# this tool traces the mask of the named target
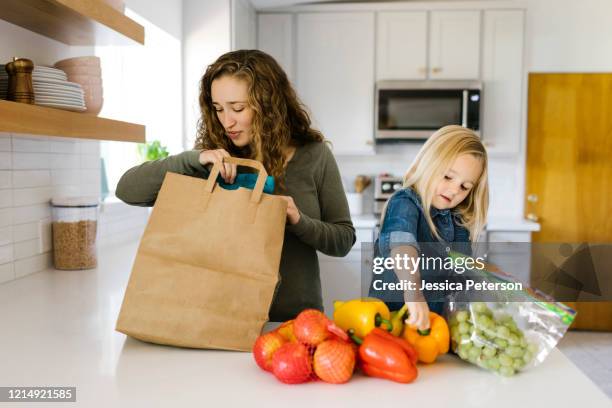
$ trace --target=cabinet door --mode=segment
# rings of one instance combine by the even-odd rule
[[[376,75],[378,80],[395,79],[425,79],[427,75],[426,57],[427,49],[427,12],[379,12],[377,18],[377,38]]]
[[[467,11],[431,11],[430,38],[430,79],[479,79],[480,55],[480,11]]]
[[[285,71],[292,81],[295,77],[295,73],[293,67],[293,42],[294,38],[293,31],[293,16],[290,14],[258,14],[257,41],[258,50],[259,49],[273,56]]]
[[[493,151],[508,153],[518,153],[520,149],[523,81],[523,28],[524,12],[520,10],[498,11],[485,11],[484,15],[483,76],[484,89],[483,94],[483,115],[481,135],[486,146]]]
[[[373,127],[374,71],[374,12],[343,12],[341,13],[302,13],[297,16],[297,66],[296,64],[298,94],[311,112],[314,125],[322,131],[325,137],[332,142],[334,154],[355,154],[372,153]]]

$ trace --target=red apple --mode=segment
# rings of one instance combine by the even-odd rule
[[[320,379],[326,382],[337,384],[345,383],[351,378],[354,370],[356,359],[356,354],[353,347],[349,343],[339,340],[326,340],[318,345],[313,358],[313,365],[315,373]]]
[[[284,343],[274,354],[272,360],[273,373],[279,381],[289,384],[303,383],[311,379],[312,371],[311,357],[306,346],[300,343]]]
[[[272,359],[275,352],[286,342],[283,336],[276,332],[270,332],[258,337],[253,347],[253,355],[256,362],[261,369],[268,371],[272,371]]]
[[[294,330],[293,326],[294,320],[288,320],[280,325],[276,330],[276,332],[277,332],[283,336],[287,342],[297,342],[297,338],[295,337]]]
[[[323,313],[315,309],[308,309],[301,312],[294,321],[293,327],[296,338],[301,342],[312,346],[316,346],[328,338],[331,334],[328,329],[330,321]]]

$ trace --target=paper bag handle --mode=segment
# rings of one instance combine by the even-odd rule
[[[255,186],[251,195],[251,202],[256,203],[260,201],[263,191],[266,179],[268,175],[262,163],[255,160],[232,157],[224,157],[222,162],[216,162],[211,170],[206,186],[206,192],[211,193],[216,183],[216,180],[220,171],[220,167],[222,163],[229,163],[252,168],[258,170],[258,177]]]

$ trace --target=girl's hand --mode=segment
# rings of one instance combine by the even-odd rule
[[[427,302],[424,301],[420,302],[405,302],[407,306],[409,315],[405,322],[407,325],[415,327],[419,330],[423,331],[430,328],[429,309]]]
[[[223,159],[227,157],[231,157],[227,151],[223,149],[217,149],[215,150],[204,150],[200,152],[199,159],[200,164],[205,165],[218,163],[222,163]],[[220,174],[226,183],[232,184],[235,180],[237,173],[237,165],[228,163],[223,163],[220,168]]]
[[[300,213],[292,197],[288,196],[278,196],[283,199],[288,203],[287,210],[287,220],[290,225],[294,225],[298,223],[300,219]]]

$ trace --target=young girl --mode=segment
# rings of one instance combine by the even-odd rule
[[[446,257],[445,253],[447,246],[470,255],[470,242],[476,241],[485,224],[488,204],[487,157],[486,151],[478,136],[472,130],[456,125],[442,127],[428,139],[404,177],[403,189],[396,192],[388,201],[383,211],[380,234],[375,246],[375,257],[409,259],[418,257],[433,258]],[[421,291],[421,280],[428,282],[441,282],[452,273],[433,266],[411,268],[408,262],[409,268],[395,265],[393,269],[386,269],[379,275],[375,275],[373,280],[379,280],[376,286],[370,286],[370,295],[384,300],[392,310],[400,308],[406,302],[409,314],[407,323],[425,331],[429,326],[429,309],[441,313],[443,297],[439,291]],[[385,283],[396,283],[400,281],[414,282],[414,290],[399,290],[382,289],[381,281]]]
[[[201,81],[199,100],[201,115],[195,149],[160,160],[148,162],[127,171],[122,177],[116,189],[116,196],[129,204],[150,206],[154,203],[167,171],[206,179],[213,164],[223,162],[223,157],[236,156],[261,161],[269,174],[275,177],[276,192],[288,202],[287,223],[280,264],[280,282],[269,313],[270,321],[284,321],[293,318],[305,308],[323,309],[317,250],[332,256],[344,256],[349,252],[355,241],[355,234],[336,162],[321,133],[311,127],[310,120],[283,70],[272,57],[258,50],[241,50],[224,54],[208,67]],[[221,177],[228,183],[233,183],[237,173],[235,165],[224,163],[220,171]]]

